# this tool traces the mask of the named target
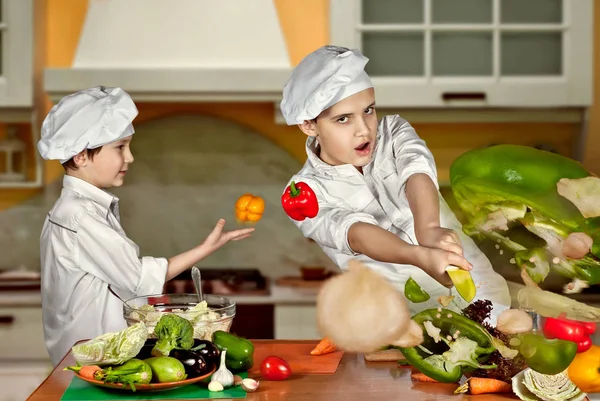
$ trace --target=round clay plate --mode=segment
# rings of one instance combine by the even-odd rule
[[[135,391],[138,392],[160,391],[183,387],[192,384],[199,382],[211,376],[216,370],[216,366],[211,372],[205,375],[193,378],[175,382],[142,384],[135,384]],[[121,383],[108,383],[83,377],[76,372],[74,373],[81,379],[91,384],[101,387],[127,391],[132,391],[129,385],[125,385]]]

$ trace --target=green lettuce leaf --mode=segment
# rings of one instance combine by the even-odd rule
[[[121,364],[135,357],[140,351],[148,337],[148,330],[143,322],[139,322],[119,332],[106,333],[95,338],[76,345],[72,347],[72,352],[76,362],[80,365],[96,365],[100,366]]]

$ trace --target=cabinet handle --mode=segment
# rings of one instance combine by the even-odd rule
[[[459,100],[482,101],[486,101],[486,93],[482,92],[446,92],[442,94],[442,99],[445,101]]]
[[[12,325],[14,322],[14,316],[10,315],[0,315],[0,325]]]

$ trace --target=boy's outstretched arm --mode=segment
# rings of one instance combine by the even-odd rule
[[[225,221],[220,219],[213,230],[201,244],[187,251],[172,257],[168,259],[168,264],[166,276],[167,281],[172,279],[181,273],[208,256],[228,242],[240,240],[249,237],[255,228],[249,228],[225,232],[223,232]]]
[[[451,230],[440,227],[440,219],[439,196],[437,188],[429,176],[423,173],[416,173],[407,180],[406,187],[406,196],[412,213],[414,218],[414,226],[416,238],[420,245],[434,248],[438,248],[464,256],[462,247],[457,233]]]
[[[462,257],[454,253],[443,250],[409,244],[390,232],[378,226],[369,223],[357,222],[348,229],[348,242],[353,251],[368,256],[377,261],[401,264],[410,264],[419,267],[443,285],[451,287],[452,283],[445,270],[448,265],[454,265],[469,269],[471,264]]]

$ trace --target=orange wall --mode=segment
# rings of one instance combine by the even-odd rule
[[[74,59],[80,36],[85,21],[88,5],[88,0],[47,0],[47,8],[46,12],[47,16],[47,33],[45,45],[46,47],[46,58],[45,67],[70,67]],[[63,170],[58,161],[47,161],[45,164],[45,173],[44,182],[48,183],[52,181],[62,174]],[[52,106],[50,99],[46,96],[43,104],[41,105],[40,116],[46,116]],[[40,126],[43,119],[42,117],[40,121]]]
[[[285,39],[289,55],[291,65],[297,65],[304,56],[329,42],[329,0],[304,0],[300,1],[280,0],[273,0],[277,10],[279,20]]]

